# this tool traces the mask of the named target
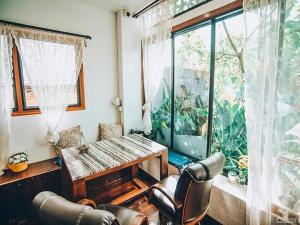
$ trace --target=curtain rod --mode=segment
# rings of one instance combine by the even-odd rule
[[[135,13],[132,17],[137,18],[142,14],[149,10],[161,2],[163,0],[156,0],[154,1],[148,5],[144,7],[144,8]]]
[[[1,20],[0,19],[0,23],[1,23],[17,26],[22,27],[35,29],[40,30],[51,32],[63,34],[74,36],[81,37],[87,39],[92,39],[91,36],[79,34],[67,32],[62,31],[58,30],[56,30],[40,27],[24,24],[8,21],[2,20]]]

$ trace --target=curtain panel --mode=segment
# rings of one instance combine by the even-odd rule
[[[249,163],[249,179],[247,195],[247,207],[249,218],[248,225],[291,224],[299,224],[300,214],[300,106],[300,68],[299,64],[300,50],[298,31],[293,29],[299,28],[300,16],[298,9],[300,8],[300,1],[270,0],[244,0],[244,14],[246,30],[246,40],[243,57],[245,68],[245,102]]]
[[[171,63],[171,39],[170,41],[171,33],[174,3],[173,0],[165,0],[145,13],[140,17],[141,37],[143,56],[143,63],[145,102],[142,108],[144,110],[143,121],[144,133],[148,135],[151,133],[152,127],[151,115],[152,103],[162,81],[164,74],[171,71],[166,69]]]
[[[0,175],[4,174],[3,173],[3,169],[5,168],[9,153],[11,124],[11,116],[13,105],[13,88],[12,65],[12,40],[5,26],[0,25]]]
[[[48,129],[47,134],[48,143],[52,144],[56,144],[59,138],[57,128],[64,113],[68,106],[68,100],[70,97],[72,92],[76,86],[80,70],[82,63],[84,43],[84,39],[82,38],[67,35],[41,31],[28,28],[10,27],[11,32],[22,60],[22,65],[25,71],[23,75],[28,81],[37,100],[38,105]]]

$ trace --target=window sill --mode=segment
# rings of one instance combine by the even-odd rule
[[[245,202],[246,200],[247,186],[244,185],[234,184],[228,182],[228,178],[222,175],[218,175],[214,180],[213,186],[217,188],[222,191],[227,193]]]
[[[30,110],[18,111],[12,112],[12,116],[19,116],[34,115],[41,114],[41,111],[38,109],[32,109],[34,110]],[[71,106],[73,107],[68,107],[67,111],[74,111],[85,110],[85,106]]]
[[[210,207],[207,214],[216,220],[220,223],[224,225],[233,225],[231,224],[240,225],[246,225],[246,188],[248,187],[235,184],[228,183],[228,178],[222,175],[218,175],[214,180],[211,195]]]

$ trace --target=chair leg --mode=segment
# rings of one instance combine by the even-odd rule
[[[160,225],[170,225],[170,221],[169,220],[163,213],[159,211],[159,217]]]

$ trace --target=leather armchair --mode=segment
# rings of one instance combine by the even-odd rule
[[[213,178],[223,170],[225,158],[222,153],[216,153],[206,159],[186,168],[180,176],[176,175],[171,176],[152,186],[149,190],[149,194],[148,198],[150,203],[154,204],[160,211],[161,214],[165,216],[174,224],[192,225],[200,222],[206,214],[208,209]]]
[[[33,206],[38,215],[39,219],[42,224],[49,225],[148,225],[147,217],[137,212],[123,207],[110,205],[101,205],[97,206],[92,200],[85,199],[78,202],[80,204],[73,203],[56,194],[51,192],[46,191],[40,193],[34,198],[33,202]]]

